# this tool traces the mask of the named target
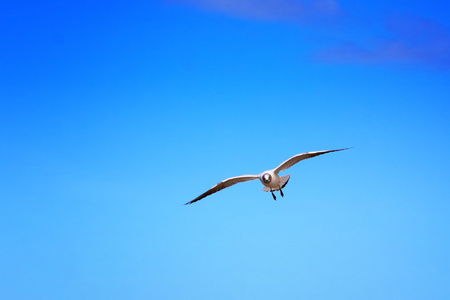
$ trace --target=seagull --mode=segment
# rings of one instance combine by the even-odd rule
[[[301,161],[307,159],[324,154],[334,152],[350,149],[351,148],[342,148],[344,149],[328,150],[309,152],[298,154],[286,160],[274,169],[268,170],[258,175],[245,175],[233,177],[224,180],[214,186],[193,200],[184,204],[186,205],[191,204],[221,190],[241,182],[244,182],[259,179],[264,186],[263,191],[268,192],[270,191],[275,201],[276,197],[273,191],[280,191],[281,196],[284,197],[282,189],[286,186],[290,178],[290,174],[283,176],[279,176],[279,172],[289,168]]]

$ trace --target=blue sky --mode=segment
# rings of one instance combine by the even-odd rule
[[[450,213],[449,162],[450,110],[450,36],[449,5],[443,1],[390,1],[363,3],[359,1],[311,0],[226,1],[194,0],[143,1],[124,1],[63,3],[55,1],[12,1],[2,4],[0,20],[0,298],[5,299],[448,299],[450,295]],[[227,177],[258,173],[274,167],[296,153],[345,147],[355,148],[306,160],[290,169],[291,180],[276,203],[257,181],[239,184],[189,206],[183,205]]]

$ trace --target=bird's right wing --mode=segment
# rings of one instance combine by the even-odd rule
[[[257,179],[260,177],[257,175],[241,175],[243,176],[238,176],[229,178],[217,184],[210,189],[193,200],[189,202],[185,203],[185,205],[190,204],[191,204],[208,196],[225,188],[229,187],[238,183]]]

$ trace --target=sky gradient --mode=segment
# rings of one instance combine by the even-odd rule
[[[320,0],[215,1],[201,0],[122,1],[65,3],[45,0],[3,2],[0,17],[0,299],[450,299],[450,188],[448,182],[450,175],[450,26],[448,2],[403,1],[375,2]],[[354,148],[304,161],[280,175],[292,174],[283,196],[275,202],[258,181],[241,183],[188,206],[183,205],[227,177],[264,172],[300,152],[345,148]]]

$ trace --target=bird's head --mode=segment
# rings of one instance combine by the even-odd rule
[[[262,179],[263,183],[267,184],[271,182],[272,178],[272,177],[269,173],[265,173],[264,175],[263,173]]]

